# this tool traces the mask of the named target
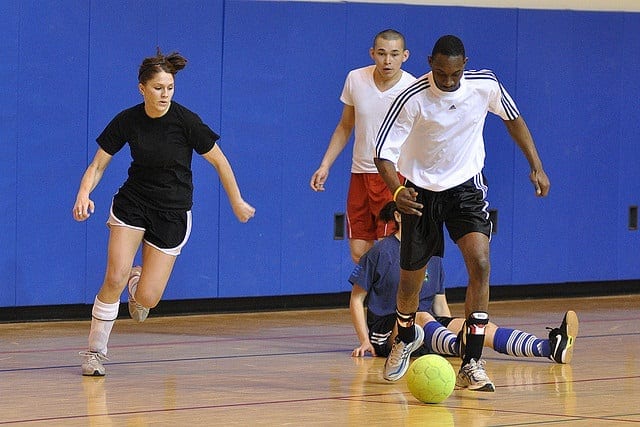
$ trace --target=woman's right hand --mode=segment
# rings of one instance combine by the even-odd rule
[[[371,355],[375,357],[376,356],[375,351],[369,340],[353,350],[351,354],[352,357],[364,357],[368,351]]]
[[[89,218],[92,213],[93,215],[95,206],[93,201],[87,197],[78,196],[74,205],[72,213],[73,217],[76,221],[83,221]]]

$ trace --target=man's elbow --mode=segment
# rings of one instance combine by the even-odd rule
[[[383,158],[378,157],[374,157],[374,163],[379,172],[385,171],[386,170],[390,171],[391,170],[395,170],[395,164],[390,160]]]
[[[379,167],[385,163],[383,162],[387,162],[389,161],[383,158],[378,157],[374,157],[373,159],[374,163],[377,167]]]

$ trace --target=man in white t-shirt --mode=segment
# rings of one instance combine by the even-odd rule
[[[347,222],[350,250],[353,261],[357,264],[361,256],[368,251],[375,241],[395,232],[391,225],[379,220],[378,215],[382,207],[391,200],[392,196],[384,181],[380,177],[373,161],[375,148],[375,138],[386,111],[399,93],[415,80],[415,77],[401,69],[402,65],[409,57],[409,52],[406,48],[404,36],[397,31],[389,29],[376,34],[370,54],[375,64],[353,70],[347,76],[340,99],[344,104],[342,115],[334,131],[320,166],[311,177],[310,186],[315,191],[324,191],[324,185],[328,177],[330,168],[349,141],[351,134],[355,130],[350,182],[347,201]]]
[[[490,112],[501,117],[509,133],[524,154],[530,166],[530,179],[539,198],[548,195],[550,184],[530,133],[513,100],[491,70],[465,71],[467,59],[462,41],[455,36],[447,35],[437,41],[428,60],[432,71],[419,78],[396,98],[381,126],[376,141],[375,164],[402,213],[401,271],[396,304],[398,336],[387,359],[384,375],[387,380],[394,381],[403,376],[408,366],[410,354],[423,343],[420,328],[414,328],[415,315],[426,266],[430,256],[444,256],[444,225],[462,253],[469,276],[465,302],[466,326],[462,332],[463,343],[462,362],[456,383],[457,387],[480,391],[494,391],[495,387],[484,370],[484,363],[481,359],[485,328],[489,321],[488,313],[490,260],[489,247],[492,226],[487,209],[486,193],[487,189],[482,173],[485,155],[483,133],[486,114]],[[398,178],[396,170],[407,179],[403,185]]]

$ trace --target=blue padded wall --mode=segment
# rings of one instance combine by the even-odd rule
[[[391,26],[405,33],[412,56],[404,67],[418,77],[428,70],[426,59],[437,36],[454,32],[465,41],[470,68],[492,68],[515,99],[530,128],[553,185],[548,199],[534,198],[526,161],[496,116],[488,117],[485,134],[490,208],[499,210],[498,233],[492,237],[492,284],[497,285],[558,283],[639,278],[640,265],[637,261],[640,232],[627,230],[627,207],[640,204],[639,154],[637,149],[639,85],[632,72],[640,67],[640,13],[621,13],[446,7],[392,4],[236,1],[198,1],[148,0],[136,2],[90,2],[63,0],[54,4],[32,1],[0,3],[0,44],[5,60],[0,66],[2,105],[0,133],[0,210],[6,235],[0,250],[0,307],[92,302],[104,275],[108,232],[105,225],[112,196],[124,180],[130,159],[127,147],[114,158],[93,196],[97,213],[88,222],[76,223],[70,213],[81,175],[97,149],[95,138],[117,112],[141,101],[135,78],[140,61],[160,47],[164,51],[180,50],[190,62],[177,76],[175,100],[197,112],[222,137],[219,144],[231,162],[245,199],[258,209],[255,219],[241,225],[233,215],[214,168],[198,156],[194,157],[195,204],[192,237],[178,260],[164,298],[169,299],[305,294],[349,291],[347,278],[352,268],[347,241],[333,239],[333,214],[344,212],[352,146],[348,146],[333,166],[324,194],[311,192],[308,181],[320,162],[343,107],[338,99],[348,70],[371,63],[368,52],[374,33]],[[445,262],[448,286],[465,286],[466,273],[455,244],[447,242]]]
[[[280,211],[282,228],[280,267],[281,275],[280,294],[337,292],[345,290],[345,264],[350,267],[350,259],[345,242],[333,239],[333,217],[336,212],[344,212],[346,188],[350,163],[349,151],[334,164],[327,193],[314,193],[309,184],[311,176],[319,164],[342,110],[342,105],[338,98],[342,89],[341,84],[336,85],[344,71],[344,53],[335,47],[342,45],[349,34],[345,30],[348,26],[342,5],[331,4],[301,5],[289,9],[287,19],[294,24],[288,26],[286,37],[287,50],[296,58],[310,58],[293,62],[295,73],[289,73],[285,85],[287,94],[283,106],[282,123],[287,125],[283,130],[281,149],[282,178]],[[303,40],[317,40],[312,50]],[[318,18],[331,26],[318,25]]]
[[[3,52],[3,64],[0,68],[0,97],[4,102],[0,111],[0,194],[0,215],[4,230],[2,242],[0,246],[0,307],[7,306],[14,306],[16,299],[16,271],[17,265],[16,254],[17,226],[16,210],[17,188],[16,184],[17,176],[17,166],[16,159],[18,135],[18,95],[19,33],[19,4],[10,2],[0,2],[0,52]]]
[[[223,192],[221,198],[221,207],[218,219],[220,230],[219,296],[278,294],[281,281],[280,260],[283,235],[280,209],[282,198],[283,173],[282,156],[285,146],[292,144],[283,133],[284,124],[282,118],[286,92],[282,88],[289,68],[294,66],[287,58],[287,42],[278,29],[285,18],[283,14],[286,8],[279,4],[240,2],[228,2],[225,6],[225,31],[223,65],[223,112],[221,118],[221,148],[231,157],[242,161],[235,162],[234,169],[244,198],[256,208],[256,217],[247,224],[238,224]],[[267,141],[278,142],[271,145]]]
[[[547,200],[535,200],[529,193],[517,192],[514,217],[518,222],[514,226],[513,283],[543,283],[602,280],[617,278],[616,263],[602,262],[603,254],[615,253],[616,235],[623,231],[615,221],[617,204],[618,154],[620,147],[620,123],[615,105],[622,95],[621,86],[615,77],[622,73],[621,55],[611,55],[610,47],[622,44],[621,32],[594,32],[593,28],[621,28],[622,14],[529,11],[521,13],[519,41],[519,82],[525,103],[531,107],[530,123],[536,131],[536,138],[552,183],[552,190]],[[524,161],[515,159],[520,168],[526,168]]]
[[[535,198],[532,187],[528,179],[529,168],[521,153],[515,152],[511,162],[518,166],[513,180],[519,184],[513,194],[514,207],[511,213],[511,237],[513,241],[513,254],[505,256],[512,261],[512,275],[510,280],[522,283],[540,283],[566,280],[565,268],[567,252],[561,248],[565,245],[556,239],[548,240],[552,234],[564,235],[567,206],[571,197],[564,188],[571,175],[566,167],[569,145],[574,143],[569,124],[572,113],[572,103],[568,96],[560,96],[570,91],[561,90],[573,77],[572,56],[565,53],[571,50],[570,31],[567,27],[570,11],[520,11],[518,22],[518,99],[522,113],[530,128],[551,183],[550,195],[544,199]],[[544,22],[544,31],[540,28]]]
[[[81,301],[84,282],[85,233],[80,231],[71,217],[71,210],[85,156],[77,147],[86,139],[87,114],[88,5],[83,1],[67,1],[67,8],[27,1],[20,3],[18,91],[16,210],[17,215],[16,272],[16,306]]]
[[[565,250],[575,250],[566,267],[567,280],[590,281],[617,277],[616,263],[602,263],[603,254],[616,253],[616,237],[626,230],[619,228],[615,221],[618,196],[616,189],[619,176],[619,159],[621,123],[614,99],[622,99],[622,85],[616,79],[610,84],[602,84],[623,72],[623,56],[611,55],[610,46],[622,45],[622,35],[617,32],[595,33],[593,28],[621,28],[623,21],[623,14],[572,13],[570,17],[572,41],[572,81],[571,86],[572,121],[580,126],[573,126],[569,145],[573,147],[569,169],[571,175],[564,188],[560,188],[572,203],[566,206],[568,214],[564,233],[571,243]],[[555,78],[556,88],[561,89],[565,79]],[[600,62],[592,58],[608,58]],[[586,94],[581,88],[590,88]]]
[[[633,70],[640,70],[640,13],[635,14],[624,14],[620,31],[620,49],[617,54],[608,53],[618,62],[617,74],[605,77],[601,84],[606,88],[610,85],[618,86],[619,98],[613,98],[612,114],[618,118],[608,127],[614,135],[620,137],[620,145],[617,190],[620,199],[612,219],[616,225],[615,241],[615,255],[619,279],[636,279],[639,275],[638,255],[640,251],[640,237],[637,230],[628,231],[628,209],[630,205],[640,206],[640,150],[638,150],[638,135],[640,135],[640,115],[637,105],[640,98],[640,81],[633,77]],[[601,252],[601,260],[613,255]],[[615,156],[615,152],[609,155]]]
[[[233,157],[238,158],[237,177],[247,198],[257,209],[256,217],[246,225],[237,224],[226,201],[222,203],[220,221],[220,296],[301,294],[336,291],[344,276],[341,265],[345,242],[333,241],[333,213],[343,211],[348,165],[346,157],[337,162],[326,193],[314,194],[309,186],[309,180],[320,160],[341,111],[338,82],[344,72],[344,56],[340,47],[345,39],[343,7],[337,4],[316,4],[231,1],[226,4],[222,129],[223,147]]]

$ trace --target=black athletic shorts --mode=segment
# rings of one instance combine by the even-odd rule
[[[449,327],[448,326],[454,318],[452,317],[437,316],[436,315],[435,320],[443,326],[445,327]]]
[[[125,194],[119,192],[114,197],[112,203],[110,217],[108,222],[109,226],[126,226],[144,231],[144,241],[169,255],[179,255],[182,247],[187,243],[191,229],[191,211],[174,210],[168,211],[157,210],[144,205]]]
[[[408,181],[405,186],[414,188],[418,194],[416,200],[424,206],[422,216],[402,214],[402,227],[400,264],[402,269],[413,271],[417,270],[425,266],[431,256],[444,256],[444,239],[443,224],[446,225],[450,238],[455,242],[466,234],[473,232],[479,232],[491,237],[492,224],[489,219],[488,206],[486,199],[487,188],[481,173],[453,188],[439,192],[435,192],[423,189]]]
[[[377,356],[385,357],[389,354],[391,346],[389,339],[396,323],[396,313],[383,316],[377,316],[367,310],[367,321],[369,332],[369,338]]]

